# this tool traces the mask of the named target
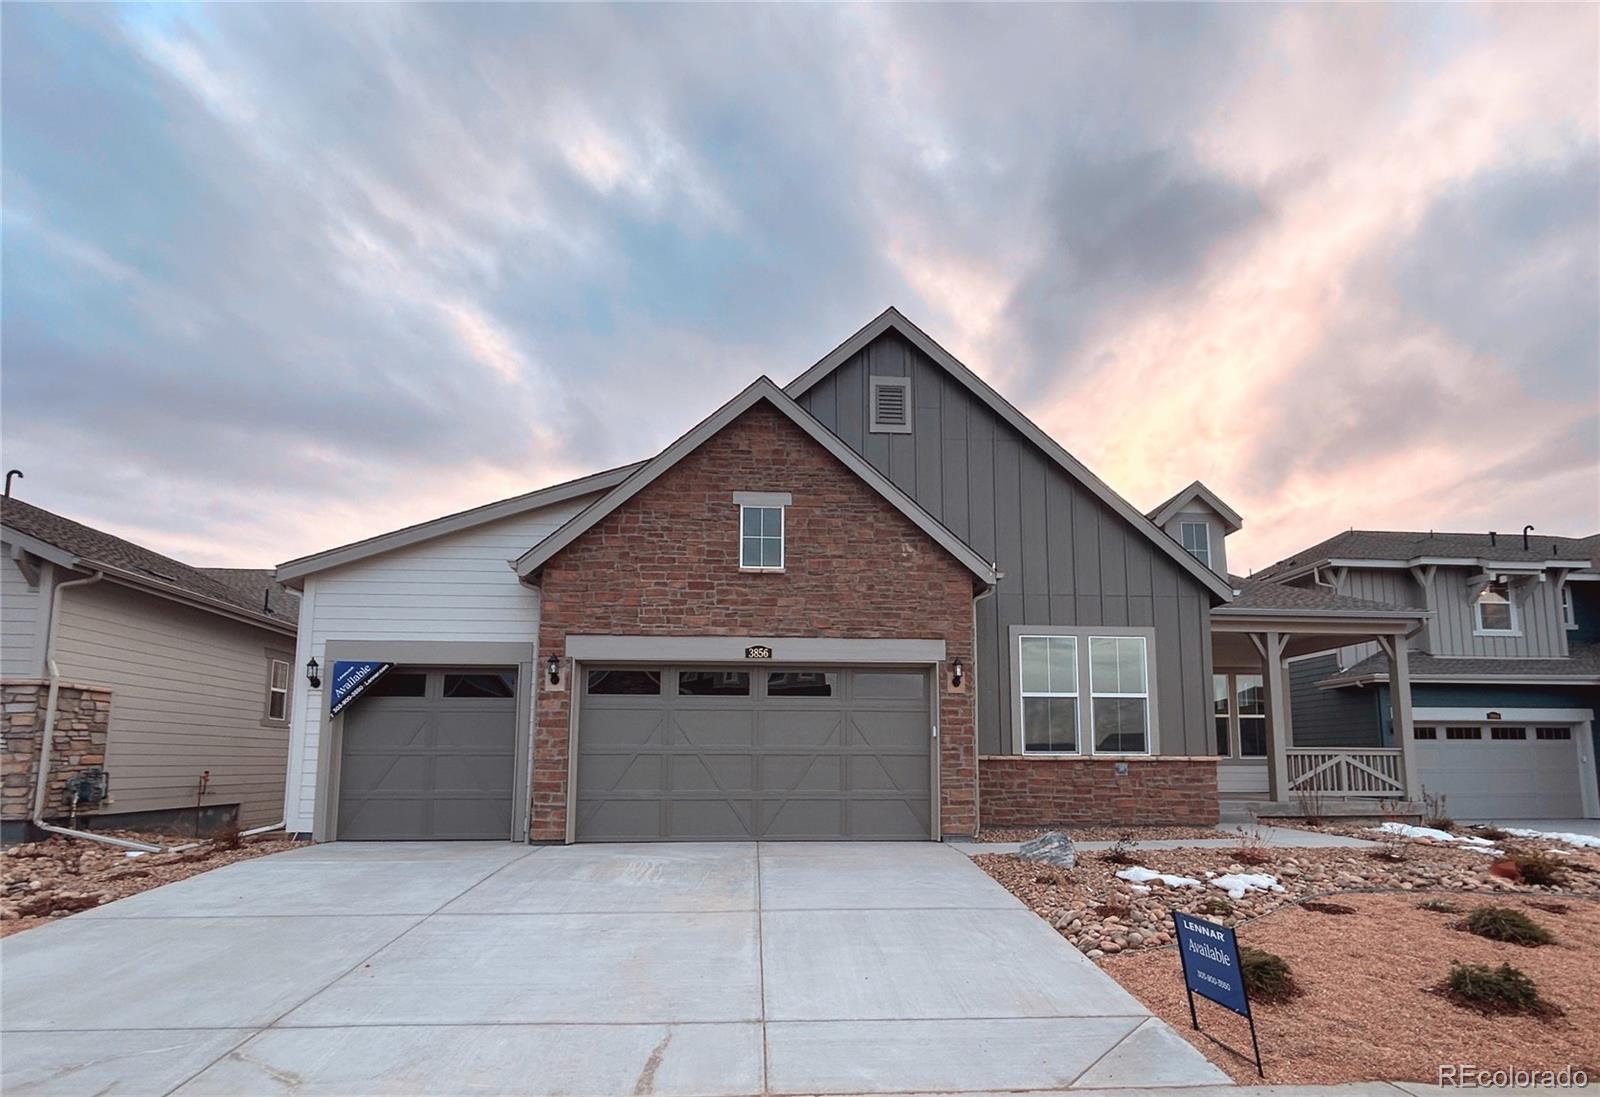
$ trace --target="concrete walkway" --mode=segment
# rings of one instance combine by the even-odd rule
[[[1141,850],[1210,849],[1236,848],[1244,836],[1251,836],[1266,846],[1277,848],[1360,848],[1374,846],[1375,842],[1326,833],[1265,825],[1222,824],[1217,827],[1218,838],[1136,840],[1135,847]],[[1015,853],[1020,847],[1020,842],[958,842],[951,845],[967,855],[994,853]],[[1078,842],[1076,848],[1087,851],[1107,850],[1115,846],[1114,842]]]
[[[691,844],[546,848],[445,844],[320,845],[232,865],[12,937],[0,945],[4,1060],[0,1088],[10,1097],[26,1094],[402,1094],[451,1093],[720,1094],[1020,1090],[1226,1084],[1225,1076],[964,856],[941,844]]]

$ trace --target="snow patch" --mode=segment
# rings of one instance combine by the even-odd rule
[[[1576,847],[1600,849],[1600,837],[1569,832],[1552,832],[1522,828],[1502,828],[1506,833],[1517,837],[1555,841]]]
[[[1263,874],[1246,874],[1231,874],[1218,876],[1210,881],[1211,885],[1225,890],[1232,899],[1242,899],[1247,891],[1252,890],[1283,892],[1285,891],[1274,876]]]
[[[1140,866],[1133,866],[1117,872],[1115,875],[1119,878],[1137,885],[1146,884],[1151,881],[1158,881],[1170,888],[1203,886],[1200,881],[1189,877],[1160,873]]]
[[[1412,839],[1427,839],[1439,842],[1454,843],[1467,847],[1490,847],[1494,844],[1488,839],[1474,836],[1459,835],[1433,828],[1413,826],[1394,822],[1385,822],[1375,829],[1385,834]]]

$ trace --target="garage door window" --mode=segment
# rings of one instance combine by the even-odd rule
[[[810,671],[770,672],[767,681],[767,693],[769,697],[832,697],[835,693],[837,675],[830,672]]]
[[[1414,726],[1413,731],[1413,738],[1416,740],[1437,740],[1437,728],[1432,726]]]
[[[426,695],[427,677],[425,673],[392,671],[383,675],[364,692],[363,696],[371,698],[383,697],[402,698],[420,698]]]
[[[587,677],[587,692],[593,695],[659,695],[661,691],[661,672],[654,670],[612,669],[610,670],[589,670]]]
[[[748,672],[720,670],[679,671],[677,691],[680,696],[707,696],[744,697],[750,694],[750,676]]]
[[[1491,739],[1498,741],[1504,741],[1527,740],[1527,729],[1523,727],[1508,727],[1496,726],[1491,728]]]
[[[515,672],[508,670],[498,672],[445,674],[443,681],[443,696],[447,698],[515,698]]]
[[[1457,741],[1480,740],[1482,736],[1482,728],[1475,726],[1447,726],[1446,731],[1446,739]]]
[[[1536,732],[1536,739],[1544,741],[1570,741],[1572,737],[1572,729],[1568,727],[1537,727]]]

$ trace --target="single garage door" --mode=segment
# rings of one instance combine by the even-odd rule
[[[395,668],[386,674],[344,712],[339,781],[337,836],[338,840],[510,839],[516,732],[516,673],[514,669],[429,669]]]
[[[575,836],[582,841],[667,840],[926,840],[930,837],[932,732],[926,671],[917,669],[843,668],[796,669],[735,667],[586,667],[580,705]]]
[[[1422,785],[1429,794],[1444,793],[1449,816],[1459,819],[1523,819],[1583,817],[1582,796],[1574,727],[1488,724],[1416,725],[1416,756]]]

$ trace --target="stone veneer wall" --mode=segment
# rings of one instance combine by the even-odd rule
[[[48,699],[48,682],[35,679],[14,679],[0,682],[0,754],[3,758],[3,776],[0,780],[0,819],[9,823],[31,818],[39,752]],[[68,779],[81,771],[104,766],[112,696],[109,688],[63,683],[59,690],[45,813],[48,818],[66,816],[69,810],[65,790]]]
[[[1009,755],[979,758],[979,812],[983,826],[1031,826],[1064,823],[1103,825],[1146,825],[1161,824],[1210,825],[1219,822],[1216,759],[1183,757],[1108,758],[1029,757]],[[1126,763],[1126,773],[1117,773],[1118,763]]]

